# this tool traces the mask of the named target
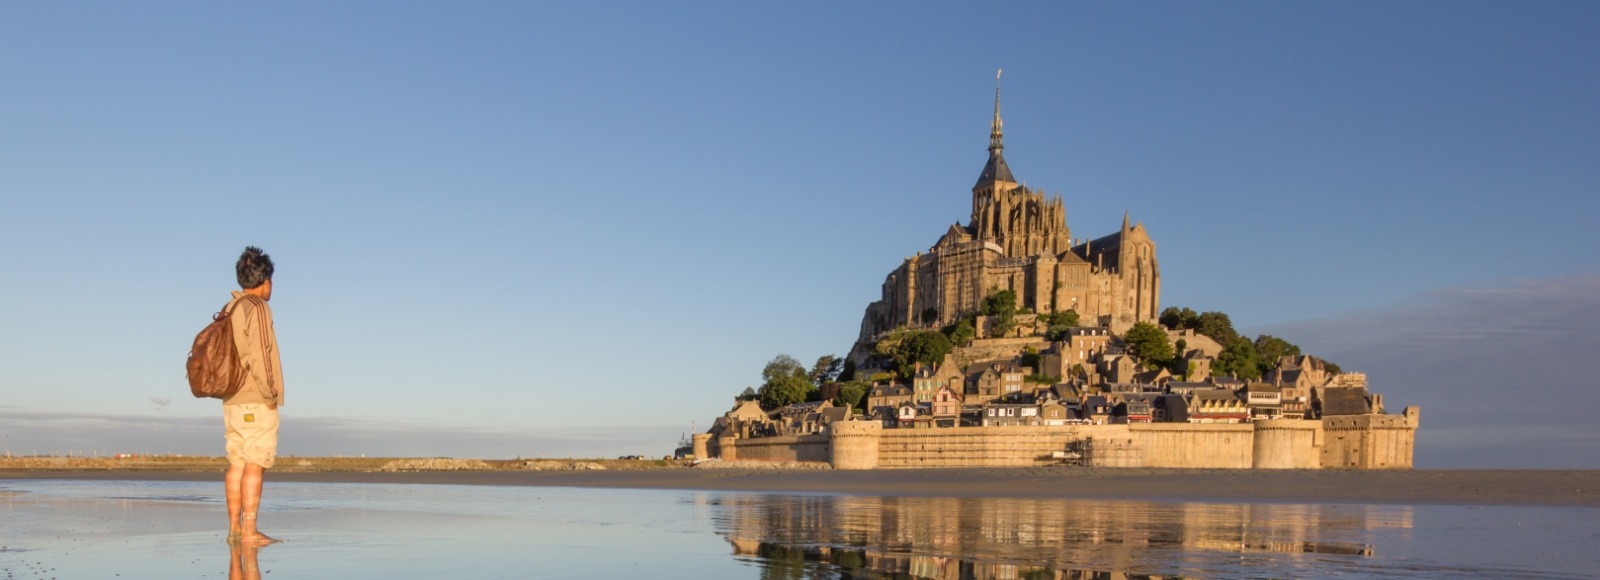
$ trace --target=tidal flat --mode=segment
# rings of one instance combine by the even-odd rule
[[[372,482],[303,482],[268,480],[261,527],[285,541],[257,549],[229,549],[219,483],[211,480],[0,478],[0,576],[7,578],[436,578],[577,578],[622,576],[664,578],[1074,578],[1105,574],[1166,578],[1303,577],[1461,578],[1592,578],[1600,568],[1600,508],[1578,505],[1226,501],[1208,500],[926,496],[882,494],[762,492],[567,486]]]

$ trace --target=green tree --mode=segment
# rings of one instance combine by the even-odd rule
[[[1302,355],[1300,347],[1282,339],[1268,335],[1259,335],[1253,344],[1258,354],[1258,365],[1263,374],[1275,368],[1281,358],[1286,356],[1295,357]]]
[[[899,342],[898,346],[892,353],[901,377],[910,377],[917,363],[932,367],[942,362],[944,356],[953,350],[953,344],[944,334],[934,331],[917,331],[911,333]]]
[[[943,331],[953,344],[957,346],[968,346],[976,337],[976,331],[971,317],[964,317],[955,323],[946,327]]]
[[[1158,368],[1169,363],[1173,356],[1172,347],[1166,334],[1161,328],[1151,323],[1142,321],[1134,324],[1123,336],[1123,340],[1134,355],[1138,357],[1142,365],[1150,369]]]
[[[989,316],[997,316],[1014,315],[1017,310],[1017,294],[1011,290],[997,290],[989,295],[984,301],[982,313]]]
[[[865,399],[870,387],[866,382],[856,381],[850,381],[839,385],[834,401],[835,404],[853,407],[859,409],[865,409]]]
[[[769,410],[791,404],[803,402],[814,389],[810,382],[803,376],[781,376],[764,384],[760,392],[762,407]]]
[[[758,392],[763,408],[772,409],[786,405],[805,401],[807,397],[815,388],[809,378],[807,371],[798,360],[787,354],[780,354],[766,364],[762,372],[764,383]]]
[[[836,379],[840,381],[848,381],[855,380],[856,370],[856,366],[853,360],[845,359],[843,363],[841,371]]]
[[[1185,356],[1188,350],[1187,340],[1181,338],[1174,342],[1173,351],[1173,356],[1168,367],[1169,372],[1176,376],[1187,380],[1190,369],[1190,362]]]
[[[844,360],[830,354],[819,357],[808,375],[809,380],[815,385],[819,387],[826,383],[836,381],[843,370]]]
[[[780,377],[792,377],[807,378],[807,372],[798,360],[787,354],[779,354],[764,367],[762,373],[763,381],[769,383]]]
[[[1045,333],[1045,338],[1050,341],[1054,342],[1066,340],[1070,332],[1073,327],[1062,325],[1051,325]]]
[[[1217,358],[1212,369],[1212,374],[1216,376],[1226,376],[1230,374],[1240,379],[1248,380],[1260,378],[1259,356],[1252,342],[1241,337],[1235,337],[1232,341],[1228,342]]]
[[[1194,327],[1198,333],[1211,337],[1222,345],[1227,345],[1240,336],[1235,330],[1228,315],[1222,312],[1213,311],[1201,313],[1197,319],[1197,326]]]
[[[1058,326],[1075,327],[1080,324],[1080,315],[1072,308],[1067,310],[1054,312],[1046,317],[1047,324],[1052,327]]]
[[[989,333],[989,338],[1002,338],[1006,336],[1018,326],[1014,315],[1002,315],[995,317],[995,323]]]
[[[1025,367],[1029,367],[1038,370],[1041,358],[1037,350],[1033,346],[1028,346],[1024,348],[1020,361],[1020,364]]]
[[[742,393],[736,397],[737,400],[744,401],[757,400],[761,397],[752,387],[746,387]]]
[[[1198,327],[1198,319],[1199,315],[1193,310],[1189,308],[1168,307],[1161,312],[1159,318],[1159,323],[1171,330],[1180,330]]]

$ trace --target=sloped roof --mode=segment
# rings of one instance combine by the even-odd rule
[[[1330,387],[1322,390],[1322,416],[1349,415],[1361,415],[1371,413],[1371,408],[1366,396],[1366,389],[1359,387]]]
[[[991,150],[990,156],[973,188],[977,189],[996,181],[1013,183],[1017,182],[999,150]]]

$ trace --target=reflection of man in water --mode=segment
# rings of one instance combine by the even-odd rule
[[[229,580],[261,580],[261,573],[256,555],[261,546],[240,544],[230,544],[230,563],[228,575]]]
[[[270,309],[267,303],[272,296],[274,266],[269,256],[256,247],[247,247],[236,263],[237,280],[242,290],[233,292],[230,314],[235,344],[241,363],[248,369],[246,381],[236,394],[223,401],[226,447],[229,465],[225,480],[230,527],[229,540],[245,544],[263,544],[276,541],[258,530],[256,520],[262,492],[264,471],[274,464],[278,437],[278,407],[283,404],[283,381]]]

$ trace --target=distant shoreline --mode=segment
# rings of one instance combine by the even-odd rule
[[[1034,499],[1100,499],[1296,503],[1365,503],[1600,507],[1600,470],[1406,470],[1384,471],[1323,470],[1207,470],[1043,467],[990,469],[917,469],[846,471],[819,469],[763,469],[654,467],[585,470],[375,471],[366,470],[268,471],[268,485],[280,482],[479,485],[685,490],[737,492],[937,497],[1008,497]],[[218,469],[69,469],[0,467],[0,487],[10,480],[203,481],[221,478]]]

